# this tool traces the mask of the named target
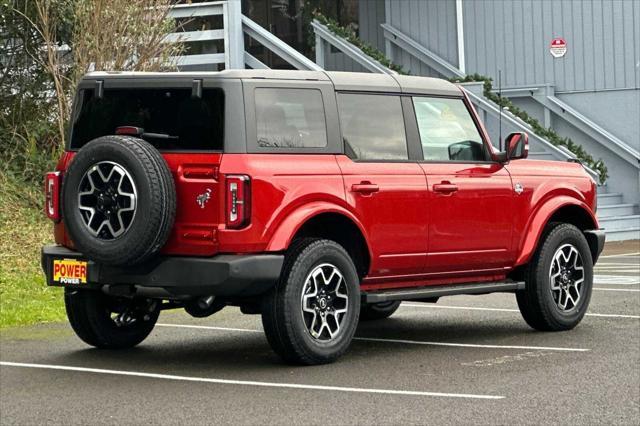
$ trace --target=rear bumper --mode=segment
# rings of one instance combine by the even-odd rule
[[[63,286],[77,288],[91,288],[100,289],[107,285],[107,290],[124,294],[133,293],[150,296],[193,296],[210,295],[234,297],[243,297],[260,295],[274,286],[279,278],[284,259],[284,255],[272,254],[238,255],[219,255],[211,257],[159,257],[146,263],[129,267],[114,267],[87,260],[87,283],[72,285],[53,282],[53,261],[57,259],[71,259],[86,260],[82,254],[57,245],[43,246],[41,260],[43,270],[47,278],[47,284],[51,286]]]
[[[606,238],[605,236],[605,232],[602,228],[597,230],[585,230],[584,233],[591,250],[593,263],[594,264],[596,263],[600,255],[603,250]]]

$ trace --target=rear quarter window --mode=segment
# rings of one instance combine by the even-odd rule
[[[321,91],[316,89],[259,88],[255,89],[255,103],[257,146],[263,148],[321,148],[327,146],[327,136],[325,112]]]
[[[143,128],[145,133],[152,133],[170,136],[169,138],[145,137],[145,139],[161,151],[181,151],[222,150],[224,130],[224,92],[220,89],[203,89],[201,98],[193,97],[191,89],[180,88],[146,89],[128,88],[124,89],[105,89],[102,98],[96,97],[93,89],[81,89],[79,96],[79,106],[76,106],[75,118],[72,129],[70,148],[74,150],[79,149],[88,142],[98,137],[115,134],[117,126],[131,126]]]

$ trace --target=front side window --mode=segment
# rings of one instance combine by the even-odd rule
[[[327,137],[324,106],[321,91],[316,89],[293,89],[271,88],[257,88],[255,92],[256,124],[257,128],[257,142],[259,147],[274,148],[319,148],[327,146]]]
[[[413,102],[425,161],[467,161],[471,162],[487,160],[486,151],[480,134],[464,102],[460,99],[435,98],[423,97],[414,97]]]
[[[353,159],[366,160],[407,160],[408,156],[405,129],[400,97],[385,95],[355,94],[341,93],[337,97],[339,114],[346,155]]]

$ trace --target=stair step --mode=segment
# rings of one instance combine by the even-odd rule
[[[623,229],[612,231],[606,232],[606,242],[617,241],[640,240],[640,227],[634,228]]]
[[[612,205],[623,204],[623,198],[621,193],[607,193],[603,194],[597,194],[598,200],[598,206],[603,206]]]
[[[638,213],[638,205],[630,204],[616,204],[612,205],[608,205],[600,206],[597,213],[599,218],[604,218],[616,216],[627,216],[634,215]]]
[[[640,228],[640,215],[629,215],[625,216],[616,216],[600,218],[599,222],[601,227],[605,229],[605,231],[614,231],[626,229],[633,229]]]

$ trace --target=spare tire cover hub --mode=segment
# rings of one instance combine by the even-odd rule
[[[94,236],[103,240],[109,240],[117,238],[124,234],[130,227],[135,217],[137,200],[137,191],[135,183],[129,172],[120,164],[110,161],[101,161],[90,167],[83,176],[78,187],[78,208],[88,231]]]

